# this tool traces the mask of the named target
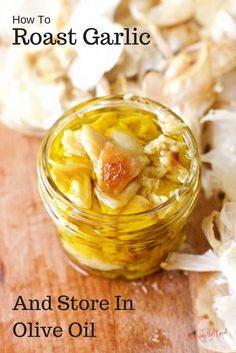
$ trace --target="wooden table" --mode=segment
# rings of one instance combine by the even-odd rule
[[[210,352],[200,348],[196,339],[188,337],[196,332],[195,298],[204,278],[204,274],[188,274],[178,271],[166,272],[162,271],[143,280],[128,282],[120,280],[116,281],[90,277],[85,277],[69,266],[58,242],[56,231],[41,202],[37,189],[36,160],[40,139],[21,135],[0,125],[0,199],[1,239],[0,247],[1,255],[0,269],[1,325],[1,351],[5,353],[52,353],[151,353],[155,352],[172,353],[185,353]],[[135,311],[115,311],[111,309],[106,311],[59,311],[55,306],[57,298],[62,294],[80,299],[105,298],[113,305],[116,294],[133,300]],[[60,325],[65,331],[62,337],[49,336],[48,338],[15,337],[12,332],[15,322],[39,322],[39,325],[53,326]],[[188,228],[190,242],[194,243],[198,252],[204,251],[208,246],[200,228],[200,220],[213,209],[213,203],[207,202],[201,196]],[[19,295],[26,299],[32,298],[43,299],[49,294],[53,299],[54,311],[16,311],[12,310]],[[87,322],[95,322],[97,338],[71,337],[65,330],[71,322]]]

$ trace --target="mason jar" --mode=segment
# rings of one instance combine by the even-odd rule
[[[93,99],[78,105],[66,112],[52,127],[44,138],[39,152],[38,167],[39,191],[46,209],[56,226],[61,244],[68,257],[70,263],[78,270],[84,274],[99,275],[110,278],[117,278],[134,279],[148,275],[160,269],[160,265],[170,252],[174,251],[180,244],[184,237],[184,229],[190,214],[196,202],[200,187],[200,161],[196,143],[190,130],[183,122],[182,136],[188,147],[190,162],[188,177],[176,192],[164,202],[156,207],[142,212],[131,214],[105,214],[90,210],[86,210],[79,207],[73,202],[58,188],[51,175],[49,161],[50,152],[55,141],[62,136],[62,132],[66,129],[80,128],[83,124],[87,124],[96,121],[102,112],[117,114],[128,112],[135,115],[141,112],[152,112],[158,118],[172,118],[176,121],[183,121],[170,110],[158,103],[147,99],[130,95],[123,96],[105,97]],[[106,119],[111,119],[108,113]]]

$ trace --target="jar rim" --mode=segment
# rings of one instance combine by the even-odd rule
[[[70,214],[73,218],[82,217],[98,220],[117,220],[119,217],[119,221],[125,220],[125,222],[130,219],[140,216],[145,216],[152,215],[167,208],[172,206],[176,201],[181,199],[191,188],[194,183],[199,176],[200,166],[200,158],[196,141],[190,129],[180,117],[164,105],[153,100],[131,94],[127,94],[125,95],[105,96],[94,98],[78,104],[65,112],[52,126],[44,137],[39,151],[38,162],[38,166],[37,170],[39,179],[52,197],[57,199],[72,210]],[[121,105],[128,105],[151,112],[158,116],[166,114],[173,116],[184,124],[183,134],[191,152],[191,162],[188,176],[182,185],[178,188],[178,196],[174,194],[161,204],[153,208],[141,212],[129,214],[116,214],[118,215],[98,213],[94,211],[82,209],[67,197],[58,187],[51,175],[47,156],[49,148],[54,138],[58,133],[72,118],[77,117],[90,110],[94,110],[99,108],[115,106],[119,106]]]

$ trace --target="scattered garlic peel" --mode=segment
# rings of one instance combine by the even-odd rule
[[[153,72],[149,72],[144,78],[143,84],[143,88],[145,95],[155,100],[158,100],[169,107],[180,116],[182,116],[186,123],[190,126],[198,141],[199,141],[200,129],[200,118],[211,106],[214,100],[214,93],[213,89],[214,79],[212,69],[210,51],[210,44],[207,42],[202,42],[187,50],[181,52],[171,58],[162,74]]]
[[[219,254],[219,251],[222,244],[221,243],[219,240],[217,240],[215,236],[213,226],[214,228],[214,217],[218,215],[218,212],[212,212],[212,214],[204,219],[202,223],[202,228],[205,235],[210,245],[214,250],[217,255]]]
[[[0,119],[7,125],[25,132],[42,133],[66,110],[84,100],[92,98],[96,95],[131,93],[157,100],[171,108],[185,119],[197,138],[200,133],[199,119],[213,105],[236,110],[233,80],[230,89],[225,86],[225,75],[228,74],[227,82],[235,69],[236,8],[234,0],[173,0],[151,1],[133,0],[127,4],[118,0],[101,0],[97,8],[95,0],[81,0],[77,5],[70,1],[54,0],[49,3],[36,1],[36,7],[25,0],[17,0],[13,8],[19,15],[30,16],[37,16],[36,9],[44,8],[51,19],[50,24],[39,25],[51,32],[68,31],[71,27],[79,36],[77,46],[50,46],[32,45],[15,48],[9,45],[9,31],[5,21],[13,11],[12,4],[7,3],[3,10],[7,12],[0,25],[4,34],[0,48],[2,58],[7,52],[12,59],[7,59],[0,69],[7,78],[0,89],[3,114]],[[92,46],[84,45],[82,38],[83,29],[91,27],[98,28],[99,32],[121,32],[124,27],[129,27],[135,24],[138,33],[148,31],[151,35],[151,42],[149,46],[96,45]],[[204,58],[204,46],[206,42],[209,50],[203,65],[191,63],[193,50],[199,51],[199,58]],[[21,63],[15,61],[17,48],[17,57],[25,56]],[[24,68],[21,75],[17,72],[16,67]],[[10,98],[13,94],[16,98],[12,106]],[[37,31],[38,23],[34,23],[34,30]],[[96,56],[96,65],[93,64]],[[53,97],[48,101],[48,96]],[[172,72],[171,81],[169,76]]]
[[[227,329],[231,334],[232,335],[232,339],[234,339],[234,348],[236,351],[236,298],[236,294],[229,296],[217,297],[215,300],[214,307],[217,314],[220,319],[225,322],[225,325]]]
[[[210,121],[212,125],[211,141],[212,149],[201,157],[203,161],[211,164],[212,170],[212,175],[214,176],[214,180],[218,180],[218,183],[215,183],[215,186],[224,191],[228,198],[233,201],[236,201],[236,185],[235,181],[236,159],[236,142],[235,138],[236,124],[236,113],[231,111],[218,109],[219,110],[212,110],[200,120],[204,123]],[[212,186],[208,183],[203,183],[203,186],[210,187]]]
[[[111,35],[116,32],[123,32],[123,28],[118,24],[113,22],[112,18],[119,1],[115,0],[111,1],[103,0],[100,2],[98,7],[94,0],[82,0],[74,9],[73,13],[67,27],[76,29],[78,42],[75,48],[77,55],[69,69],[68,74],[74,86],[83,90],[88,90],[95,87],[101,79],[104,74],[110,70],[117,62],[123,50],[123,44],[119,45],[103,45],[99,43],[95,45],[89,45],[84,42],[83,33],[89,28],[96,28],[101,33],[106,32]]]
[[[235,353],[235,339],[232,335],[232,330],[228,328],[226,321],[227,320],[221,312],[225,313],[226,308],[233,313],[232,306],[224,308],[224,303],[219,303],[220,308],[219,312],[217,306],[218,301],[227,296],[228,289],[224,279],[220,273],[208,274],[204,275],[205,278],[203,286],[201,286],[196,299],[196,307],[200,320],[197,325],[197,334],[198,344],[206,349],[222,353]]]
[[[180,254],[176,253],[170,254],[163,266],[166,269],[180,269],[184,266],[184,270],[188,270],[187,265],[187,261],[190,260],[189,265],[189,271],[197,270],[197,260],[200,260],[199,265],[199,270],[204,272],[204,261],[205,263],[205,271],[216,271],[222,271],[226,277],[229,283],[229,287],[235,289],[236,277],[236,271],[234,271],[236,264],[236,223],[235,219],[236,211],[236,203],[228,202],[224,204],[221,213],[214,211],[211,216],[205,218],[202,223],[202,228],[207,239],[213,250],[209,250],[205,254],[201,255]],[[220,233],[220,239],[218,240],[215,235],[213,226],[215,221]],[[233,267],[233,271],[228,270]]]
[[[236,277],[236,203],[230,202],[226,202],[222,208],[221,213],[214,211],[211,216],[205,218],[203,222],[203,230],[213,250],[208,250],[204,255],[195,255],[175,253],[170,254],[164,263],[160,264],[166,270],[181,269],[187,271],[205,271],[203,272],[215,271],[219,272],[217,280],[221,280],[224,286],[216,285],[214,281],[215,273],[205,285],[208,289],[200,289],[205,293],[197,298],[198,310],[200,315],[208,317],[208,320],[202,319],[199,324],[199,331],[214,329],[218,330],[227,328],[228,332],[224,335],[215,337],[211,340],[199,340],[200,345],[212,350],[222,352],[234,352],[236,348]],[[215,223],[220,233],[220,239],[217,239],[213,227]],[[209,321],[213,322],[213,327],[210,325]]]
[[[165,261],[161,265],[162,268],[166,270],[174,270],[195,271],[199,272],[212,271],[220,271],[220,266],[218,257],[216,256],[212,250],[208,250],[207,252],[202,255],[181,254],[179,253],[171,253]]]
[[[161,3],[156,6],[154,6],[149,9],[147,5],[142,2],[136,0],[132,0],[130,7],[132,15],[138,20],[140,20],[145,23],[153,23],[161,27],[169,26],[178,24],[190,19],[193,14],[194,10],[194,0],[167,0],[161,1]]]

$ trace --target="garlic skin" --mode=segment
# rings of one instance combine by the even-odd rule
[[[7,73],[7,81],[14,81],[8,83],[5,90],[2,85],[0,104],[3,112],[0,118],[5,124],[20,131],[35,134],[39,133],[43,134],[64,111],[87,99],[97,96],[123,94],[134,94],[147,97],[163,103],[182,117],[191,128],[200,145],[201,128],[200,119],[213,107],[235,110],[234,80],[232,78],[236,65],[235,43],[236,35],[236,8],[234,0],[168,0],[152,1],[132,0],[128,2],[117,0],[99,0],[99,7],[96,0],[70,0],[34,1],[34,5],[27,0],[15,0],[14,3],[3,0],[3,20],[0,24],[1,34],[0,49],[2,58],[8,53],[15,59],[15,53],[10,46],[12,33],[8,19],[16,15],[36,17],[37,21],[24,25],[28,31],[67,32],[71,29],[78,34],[77,45],[48,46],[40,45],[17,46],[17,56],[24,56],[23,67],[29,74],[37,93],[32,95],[31,81],[15,73],[18,63],[13,61],[11,70],[8,60],[0,68]],[[87,45],[83,39],[83,31],[88,28],[97,28],[100,35],[104,31],[110,34],[123,32],[123,28],[133,27],[137,27],[137,34],[148,32],[152,37],[149,45]],[[21,98],[15,102],[15,108],[5,106],[11,104],[8,93],[12,91]],[[49,24],[39,24],[38,13],[44,13],[52,20]],[[23,114],[20,102],[28,105]],[[24,84],[24,100],[21,89]],[[44,84],[47,94],[43,93]],[[20,85],[13,85],[17,80]]]
[[[68,73],[70,80],[75,87],[84,90],[88,90],[95,87],[105,73],[112,69],[117,62],[123,50],[123,45],[103,45],[99,44],[95,45],[90,45],[86,44],[83,38],[83,33],[89,28],[96,28],[98,32],[106,32],[110,34],[117,32],[123,32],[123,28],[118,24],[113,22],[113,15],[120,0],[114,0],[110,1],[106,0],[99,1],[99,8],[95,0],[82,0],[75,8],[67,26],[69,28],[74,28],[77,33],[78,42],[75,48],[77,54],[70,67]]]
[[[121,32],[122,26],[113,22],[113,15],[120,0],[103,0],[99,2],[99,8],[94,0],[74,2],[59,0],[35,2],[33,8],[31,3],[24,0],[17,0],[13,7],[8,1],[4,7],[4,14],[3,19],[9,19],[12,15],[34,17],[34,23],[23,25],[29,32],[36,31],[48,31],[54,34],[61,31],[65,32],[72,28],[79,36],[77,46],[66,45],[62,46],[27,45],[15,46],[9,45],[12,41],[12,29],[8,30],[9,25],[2,21],[0,25],[2,35],[0,46],[1,56],[3,60],[0,71],[1,78],[0,87],[0,97],[1,112],[0,120],[8,126],[22,132],[37,135],[43,135],[61,115],[64,111],[81,102],[94,96],[91,92],[102,79],[105,72],[109,71],[117,62],[123,49],[123,45],[111,46],[93,46],[85,45],[82,37],[84,27],[97,27],[109,32]],[[40,24],[38,13],[45,13],[51,20],[49,24]]]
[[[148,6],[151,1],[132,0],[130,5],[130,9],[132,14],[135,19],[144,22],[150,22],[161,27],[172,26],[186,21],[192,17],[194,12],[194,0],[169,0],[161,1],[161,3],[155,6]]]
[[[30,62],[30,54],[28,50],[24,50],[18,51],[16,47],[12,47],[8,51],[4,59],[5,64],[1,69],[0,96],[5,98],[1,103],[3,111],[1,115],[1,120],[7,125],[23,131],[27,130],[38,131],[42,131],[49,128],[54,121],[62,114],[62,108],[60,104],[60,97],[63,95],[64,85],[62,81],[57,83],[49,77],[44,77],[37,74],[35,66]]]
[[[224,296],[215,298],[214,308],[216,312],[218,317],[225,323],[225,326],[230,334],[228,338],[229,339],[229,343],[234,351],[236,348],[236,314],[235,316],[236,310],[236,294],[235,294],[228,296]]]
[[[196,309],[200,319],[197,326],[198,330],[198,344],[206,349],[222,353],[234,353],[236,348],[236,343],[234,319],[236,307],[235,302],[235,295],[228,295],[228,290],[227,283],[219,272],[218,274],[206,274],[207,279],[203,286],[199,291],[196,300]],[[207,334],[212,332],[214,334],[210,338]]]
[[[21,23],[17,21],[18,16],[27,17],[35,17],[33,24],[34,25],[26,23],[22,25],[24,28],[33,29],[35,31],[41,32],[42,30],[50,32],[55,32],[59,29],[60,23],[62,19],[62,14],[65,9],[66,3],[62,0],[53,0],[49,1],[45,0],[36,0],[32,1],[22,0],[16,0],[12,1],[2,0],[1,3],[2,14],[2,18],[0,24],[0,32],[2,37],[3,35],[4,40],[10,43],[12,42],[12,27],[20,27]],[[38,15],[44,15],[45,13],[45,17],[50,17],[50,23],[45,23],[43,19],[41,24]],[[30,45],[30,50],[38,50],[40,46]],[[16,20],[12,23],[13,15]]]
[[[207,174],[203,173],[203,186],[207,193],[209,195],[218,190],[224,191],[228,199],[236,202],[236,185],[235,181],[236,163],[236,141],[235,137],[236,129],[236,112],[220,109],[216,110],[212,110],[205,116],[201,120],[202,123],[211,122],[211,127],[212,129],[210,141],[212,149],[207,153],[202,155],[203,162],[210,163],[212,169],[207,171]]]
[[[197,308],[199,315],[208,317],[208,320],[202,319],[199,324],[199,331],[203,330],[212,329],[209,320],[213,322],[215,329],[220,330],[227,329],[227,334],[217,337],[210,341],[198,341],[201,345],[208,349],[220,352],[234,352],[236,349],[236,263],[236,203],[232,202],[226,202],[223,207],[220,213],[215,211],[211,215],[203,220],[202,227],[205,235],[212,249],[201,255],[195,255],[175,253],[170,254],[166,260],[160,265],[166,270],[175,270],[179,269],[187,271],[208,272],[219,272],[217,275],[213,274],[202,290],[197,299]],[[214,224],[216,224],[221,238],[217,239],[214,229]]]
[[[144,85],[145,95],[155,100],[161,101],[179,115],[183,117],[185,121],[191,128],[197,140],[199,140],[200,134],[200,119],[203,114],[206,113],[211,106],[214,100],[213,83],[214,85],[211,61],[210,46],[205,42],[204,42],[191,49],[181,52],[171,58],[166,66],[164,74],[157,77],[158,73],[150,72],[144,79]]]

